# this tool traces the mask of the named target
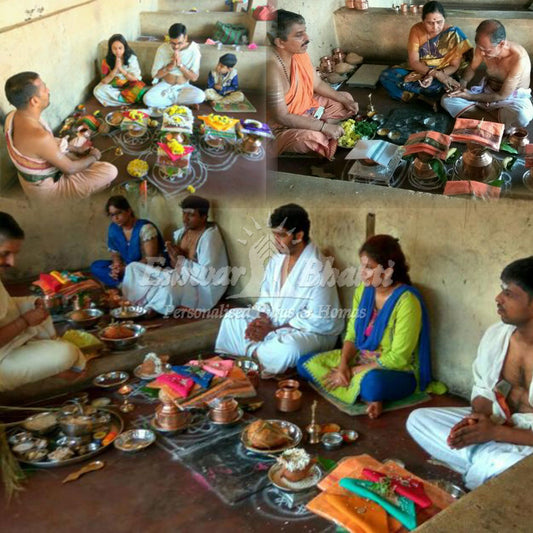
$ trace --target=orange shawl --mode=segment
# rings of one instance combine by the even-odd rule
[[[289,113],[298,115],[302,115],[311,108],[320,106],[314,98],[314,68],[308,54],[293,54],[291,66],[291,82],[289,90],[285,96],[285,99]]]

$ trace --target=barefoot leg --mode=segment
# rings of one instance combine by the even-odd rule
[[[367,408],[366,412],[371,420],[379,417],[380,416],[382,412],[383,406],[382,402],[378,401],[374,401],[376,402],[369,402]]]

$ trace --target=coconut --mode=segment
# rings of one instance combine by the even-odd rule
[[[346,55],[345,62],[350,64],[353,65],[357,65],[362,63],[364,59],[363,57],[354,52],[350,52]]]
[[[354,65],[348,63],[342,62],[343,63],[338,63],[335,67],[335,72],[342,75],[347,73],[353,70],[354,69]]]
[[[334,72],[334,73],[329,74],[326,79],[330,83],[338,83],[343,81],[346,79],[345,76],[342,75]]]

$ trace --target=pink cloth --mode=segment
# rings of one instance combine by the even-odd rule
[[[232,369],[234,365],[234,360],[222,360],[218,359],[214,360],[199,361],[195,360],[188,362],[189,365],[197,366],[201,366],[205,370],[213,374],[218,377],[227,377]]]
[[[187,377],[182,376],[176,373],[168,373],[160,376],[155,380],[155,383],[168,386],[170,389],[183,398],[186,398],[189,394],[194,385],[194,381]]]

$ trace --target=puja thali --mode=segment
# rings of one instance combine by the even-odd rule
[[[59,427],[55,429],[45,437],[25,429],[23,423],[12,430],[8,435],[8,442],[16,458],[20,463],[45,468],[54,468],[83,462],[101,453],[111,445],[115,439],[122,431],[124,427],[124,422],[118,414],[112,411],[100,409],[97,413],[106,417],[106,422],[98,426],[98,431],[104,434],[103,440],[96,439],[95,435],[87,434],[88,441],[80,437],[67,436]]]
[[[297,446],[302,441],[302,432],[298,426],[288,421],[275,419],[265,420],[268,424],[273,424],[280,428],[291,440],[282,446],[271,448],[258,448],[254,446],[249,437],[248,432],[251,424],[245,427],[241,435],[241,442],[246,449],[257,454],[276,454]]]

